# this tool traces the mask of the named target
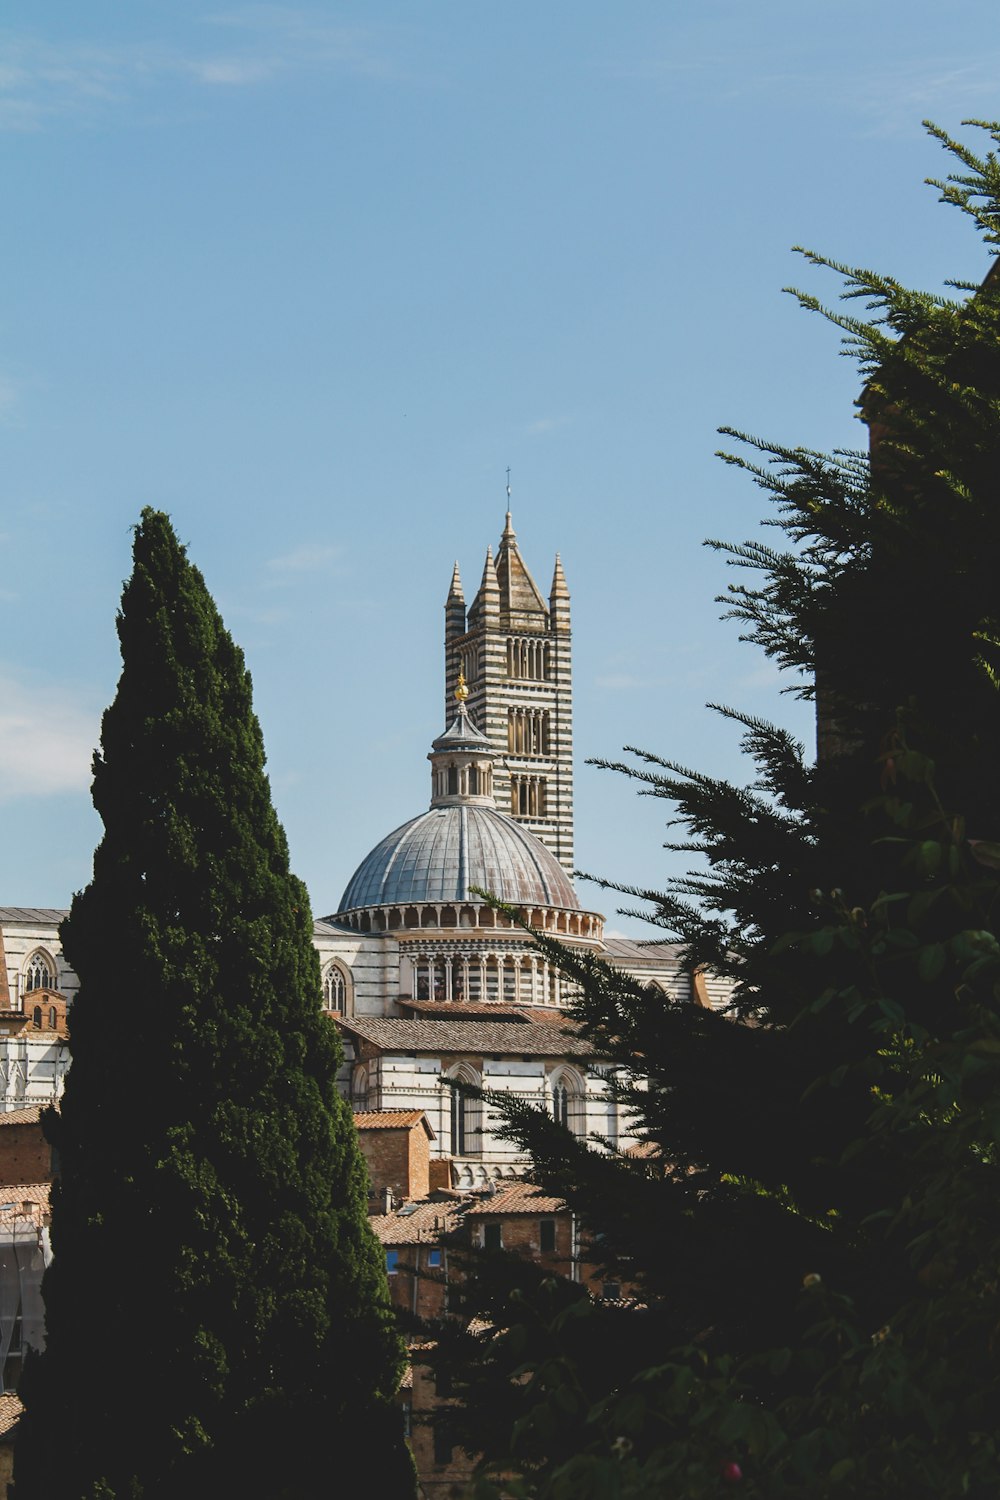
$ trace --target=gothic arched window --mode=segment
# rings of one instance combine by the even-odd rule
[[[340,1014],[347,1014],[348,978],[344,970],[339,964],[330,963],[324,971],[322,984],[323,1006],[325,1010]]]
[[[571,1069],[563,1067],[554,1074],[551,1082],[552,1110],[554,1120],[575,1134],[580,1134],[585,1120],[585,1091],[582,1079]]]
[[[480,1100],[456,1088],[450,1088],[450,1117],[451,1153],[455,1158],[482,1155],[481,1110]],[[473,1069],[466,1064],[459,1064],[448,1073],[447,1077],[461,1083],[476,1085],[480,1080]]]
[[[367,1069],[361,1065],[356,1065],[353,1071],[351,1083],[351,1102],[355,1111],[362,1111],[367,1110],[369,1089],[369,1081]]]
[[[37,989],[55,988],[55,967],[45,950],[38,949],[32,954],[25,968],[25,991],[30,992]]]

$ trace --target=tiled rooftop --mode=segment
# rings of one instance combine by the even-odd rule
[[[604,938],[605,952],[602,956],[612,961],[623,960],[629,963],[654,962],[662,966],[663,962],[680,964],[682,951],[681,945],[663,942],[649,942],[624,938]]]
[[[9,1126],[34,1124],[39,1123],[43,1110],[49,1106],[34,1105],[0,1114],[0,1127]]]
[[[545,1195],[536,1184],[523,1181],[513,1181],[504,1185],[498,1184],[495,1194],[477,1198],[468,1212],[469,1217],[476,1216],[511,1214],[537,1215],[564,1212],[567,1208],[565,1201],[558,1197]]]
[[[461,1201],[451,1200],[440,1202],[427,1201],[405,1206],[403,1210],[384,1215],[372,1215],[368,1221],[380,1242],[389,1245],[432,1243],[453,1231],[461,1221],[468,1206],[468,1200]]]
[[[69,914],[67,909],[0,907],[0,924],[47,924],[59,923]]]
[[[19,1398],[13,1393],[0,1394],[0,1441],[10,1441],[13,1435],[13,1431],[23,1411],[23,1406]]]
[[[9,1224],[10,1220],[25,1212],[25,1205],[31,1205],[29,1212],[34,1216],[47,1214],[50,1207],[50,1183],[33,1183],[0,1186],[0,1223]]]
[[[403,998],[399,1003],[414,1013],[417,1018],[449,1020],[464,1019],[489,1019],[511,1021],[517,1023],[532,1022],[569,1026],[574,1024],[566,1011],[553,1007],[534,1007],[509,1003],[449,1000],[415,1000]]]
[[[339,1021],[345,1031],[386,1051],[397,1053],[448,1053],[461,1052],[492,1055],[525,1056],[588,1056],[592,1049],[584,1039],[551,1024],[527,1022],[462,1020],[441,1020],[352,1017]]]
[[[400,1003],[420,1018],[457,1019],[473,1019],[488,1018],[518,1021],[526,1019],[523,1008],[512,1004],[454,1000],[414,1000],[403,998]]]
[[[431,1139],[435,1138],[434,1133],[423,1111],[418,1109],[400,1110],[364,1111],[355,1112],[353,1118],[358,1130],[411,1128],[420,1122],[425,1126]]]

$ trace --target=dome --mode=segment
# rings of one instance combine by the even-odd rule
[[[385,837],[361,863],[349,883],[338,909],[341,913],[362,907],[422,903],[458,903],[478,900],[469,890],[475,886],[512,905],[553,907],[580,910],[576,894],[560,863],[542,842],[512,818],[490,806],[463,800],[435,806]]]

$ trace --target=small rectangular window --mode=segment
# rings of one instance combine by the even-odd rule
[[[483,1230],[483,1245],[486,1250],[500,1250],[502,1247],[502,1229],[500,1224],[486,1224]]]
[[[397,1274],[399,1253],[397,1250],[386,1250],[386,1270],[389,1275]]]
[[[540,1251],[545,1252],[553,1252],[556,1247],[556,1225],[554,1220],[542,1220],[539,1225],[540,1239]]]
[[[428,1268],[440,1268],[442,1264],[442,1251],[437,1248],[431,1248],[427,1250],[427,1256],[426,1263]]]

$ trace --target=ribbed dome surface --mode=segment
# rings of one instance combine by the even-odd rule
[[[511,818],[493,808],[466,802],[434,807],[385,837],[359,866],[340,901],[340,913],[362,907],[404,903],[469,901],[473,885],[510,904],[579,909],[576,893],[557,859],[541,841]]]

